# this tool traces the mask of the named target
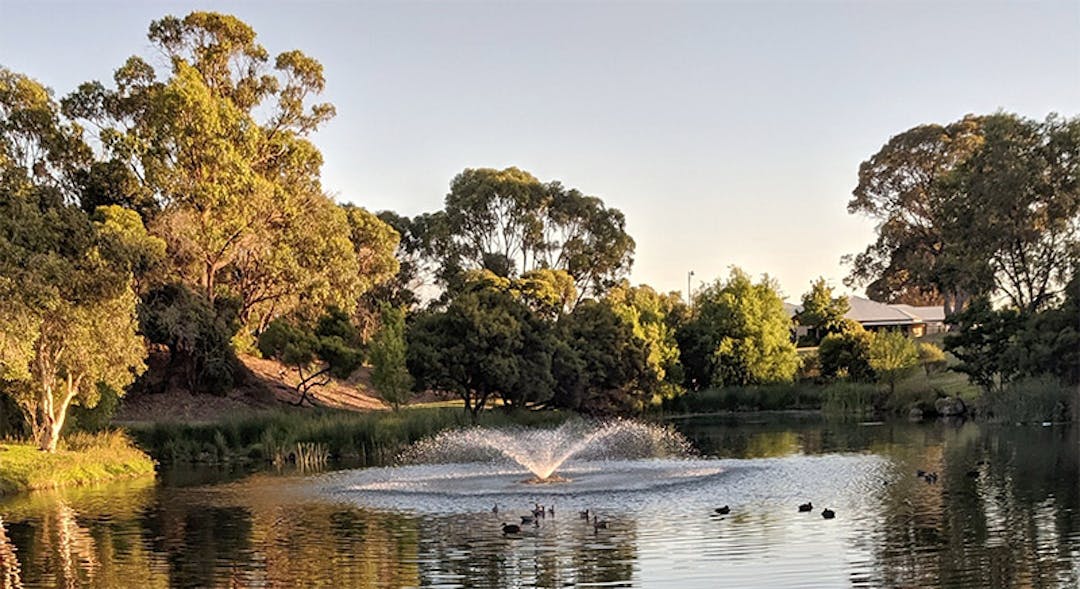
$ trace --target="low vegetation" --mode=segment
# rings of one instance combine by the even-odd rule
[[[66,437],[55,452],[49,453],[40,451],[35,444],[18,442],[0,442],[0,495],[31,490],[97,483],[115,479],[154,475],[154,463],[148,456],[133,445],[125,434],[116,431],[97,434],[77,434]]]
[[[139,445],[157,460],[166,463],[211,463],[244,462],[279,464],[303,462],[313,455],[325,459],[348,460],[363,465],[384,464],[393,459],[405,446],[444,429],[471,426],[475,422],[459,407],[413,408],[397,412],[293,411],[277,411],[226,417],[211,423],[162,422],[132,426],[129,431]],[[481,413],[475,423],[482,425],[515,424],[539,425],[562,422],[571,415],[563,412],[506,412],[498,410]]]

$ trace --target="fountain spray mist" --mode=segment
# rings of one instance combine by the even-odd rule
[[[559,467],[572,458],[586,460],[602,460],[686,457],[692,455],[692,446],[686,438],[669,427],[629,420],[618,419],[604,422],[570,421],[552,429],[513,427],[492,428],[478,427],[445,431],[416,443],[398,457],[402,464],[418,464],[504,461],[517,463],[532,473],[537,482],[559,481],[554,475]]]

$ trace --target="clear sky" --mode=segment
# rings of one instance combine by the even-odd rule
[[[411,215],[440,208],[451,178],[464,167],[521,167],[543,180],[557,179],[624,211],[638,248],[632,279],[665,290],[685,289],[688,270],[695,270],[694,285],[725,274],[731,264],[778,278],[786,297],[795,301],[820,274],[842,289],[841,255],[862,250],[873,238],[873,222],[845,212],[859,165],[892,136],[913,126],[1002,109],[1041,119],[1050,112],[1080,114],[1080,1],[820,1],[507,3],[485,2],[23,2],[0,0],[0,64],[34,77],[63,94],[89,79],[106,80],[130,54],[152,55],[145,34],[150,20],[200,8],[232,13],[252,25],[271,54],[297,47],[324,63],[328,85],[324,98],[337,106],[338,116],[314,137],[325,157],[324,185],[337,199]]]

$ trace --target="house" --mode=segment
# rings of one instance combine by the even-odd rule
[[[929,334],[946,332],[944,306],[915,306],[900,304],[893,305],[881,303],[857,296],[849,296],[848,300],[850,308],[844,317],[857,322],[865,329],[871,331],[893,330],[902,332],[912,337],[920,337]],[[792,321],[801,310],[801,306],[785,302],[784,307]],[[801,338],[807,335],[808,327],[795,324],[796,337]]]
[[[848,297],[850,308],[845,317],[859,323],[866,329],[872,331],[881,331],[885,330],[900,331],[912,337],[921,337],[929,333],[939,333],[946,330],[944,308],[940,306],[918,307],[900,304],[890,305],[855,296]]]

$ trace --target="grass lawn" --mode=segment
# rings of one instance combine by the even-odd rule
[[[65,448],[51,454],[40,451],[35,444],[20,442],[0,442],[0,495],[73,485],[82,485],[116,479],[141,476],[154,476],[154,462],[144,453],[133,446],[123,434],[108,433],[94,436],[86,435],[75,436],[66,441]]]

